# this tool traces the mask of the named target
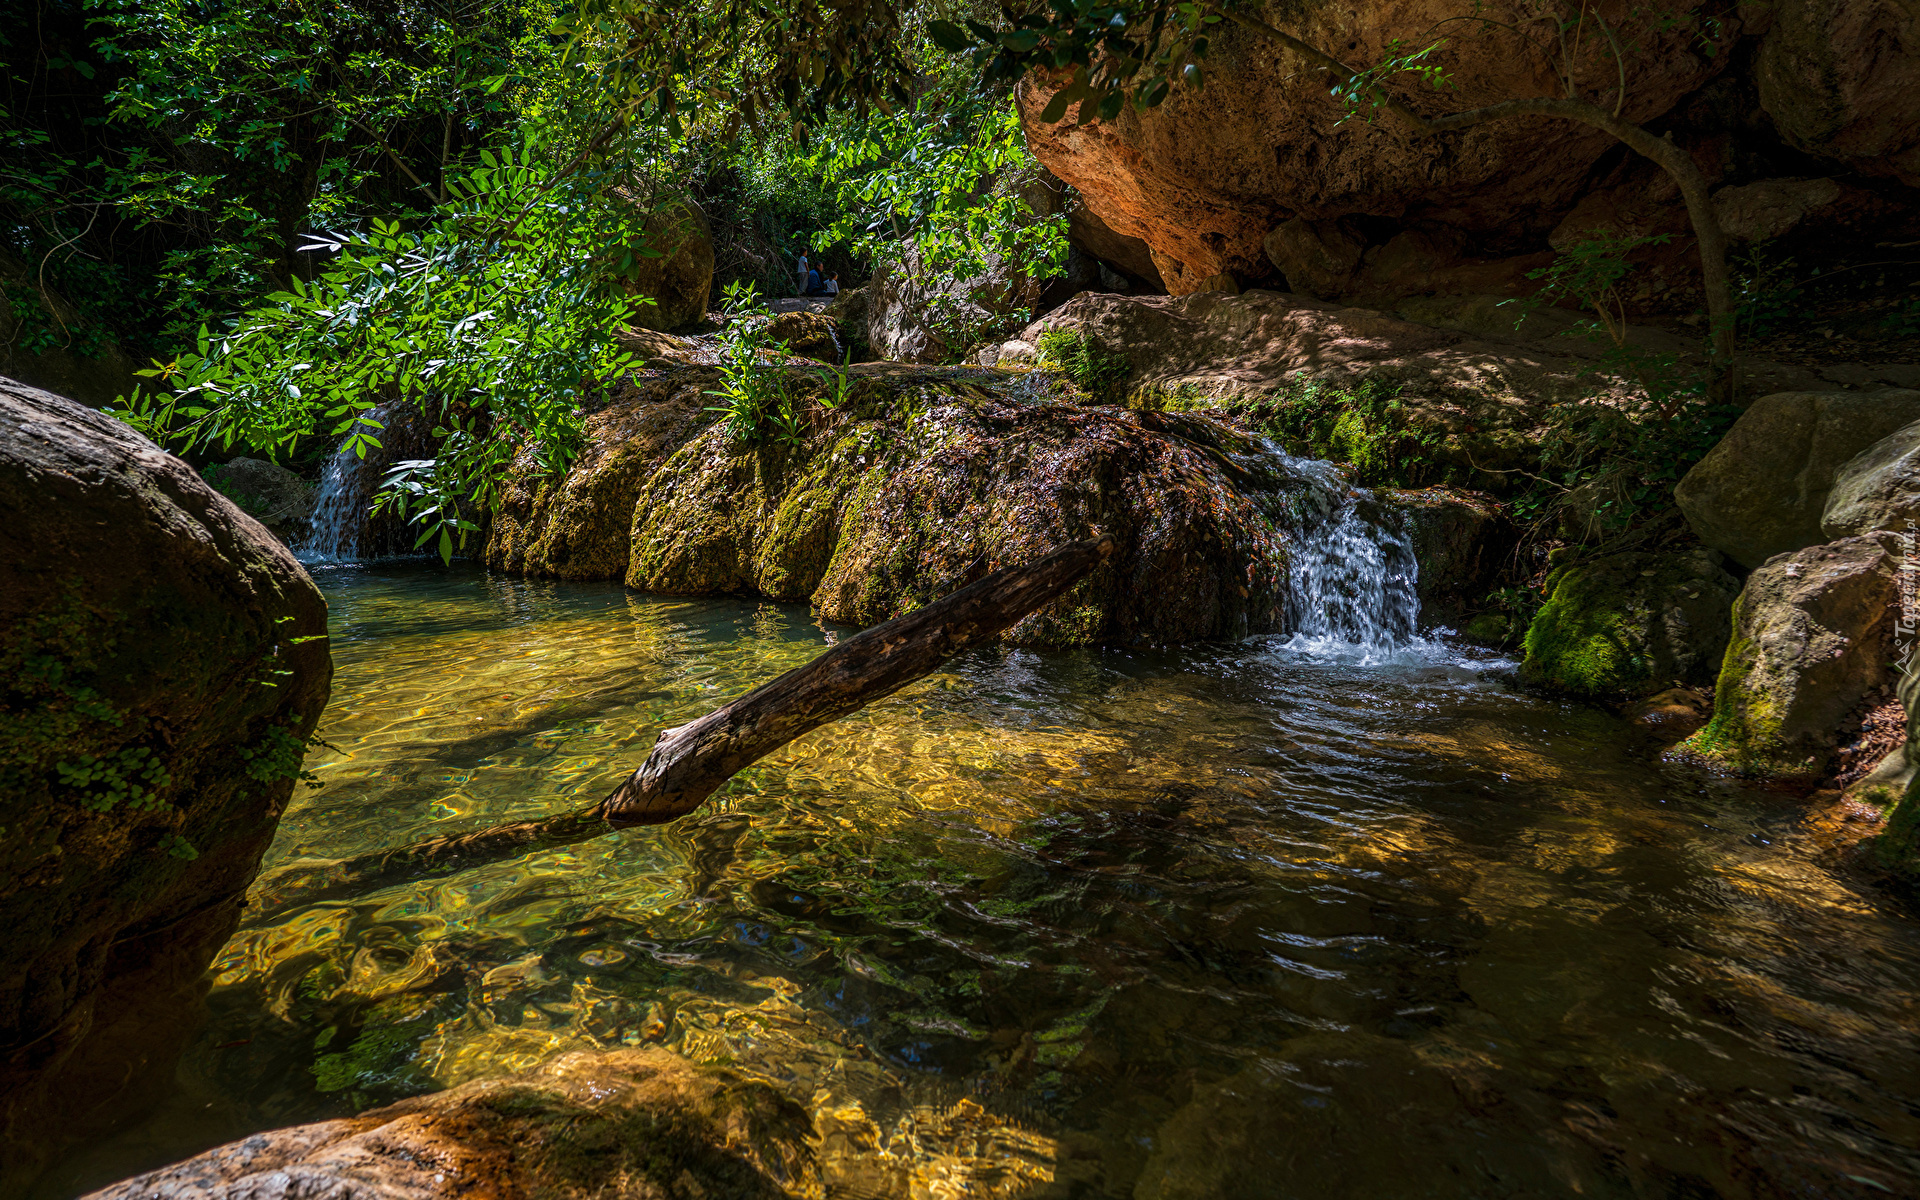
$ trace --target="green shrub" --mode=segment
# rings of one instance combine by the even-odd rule
[[[1104,348],[1099,341],[1083,328],[1054,327],[1041,333],[1038,346],[1041,367],[1062,373],[1088,398],[1101,403],[1117,402],[1117,391],[1130,369],[1125,357]]]

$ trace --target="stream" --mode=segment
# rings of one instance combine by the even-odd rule
[[[705,809],[681,821],[245,925],[215,966],[211,1019],[183,1064],[179,1091],[150,1122],[86,1154],[40,1194],[61,1196],[262,1128],[332,1117],[583,1047],[658,1044],[776,1081],[804,1101],[870,1120],[923,1196],[1222,1197],[1816,1197],[1920,1195],[1920,929],[1909,910],[1829,869],[1803,827],[1804,802],[1666,767],[1642,735],[1608,713],[1521,695],[1470,653],[1406,636],[1385,646],[1343,641],[1337,628],[1321,635],[1140,652],[984,651],[747,769]],[[331,606],[336,685],[310,767],[324,787],[297,792],[266,863],[337,857],[597,800],[641,760],[654,735],[812,657],[842,633],[795,605],[650,597],[609,584],[532,581],[405,560],[314,568]],[[879,1200],[852,1182],[829,1194]]]

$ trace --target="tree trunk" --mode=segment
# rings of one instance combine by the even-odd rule
[[[598,805],[541,820],[512,823],[325,864],[296,864],[268,874],[257,889],[262,905],[247,916],[256,922],[299,905],[364,893],[404,881],[436,877],[533,852],[588,840],[631,826],[664,823],[691,812],[741,769],[803,734],[857,710],[926,675],[957,654],[993,640],[1024,617],[1058,597],[1113,553],[1114,539],[1105,536],[1068,545],[1031,564],[1004,567],[912,613],[854,635],[813,660],[686,725],[662,732],[643,765]]]

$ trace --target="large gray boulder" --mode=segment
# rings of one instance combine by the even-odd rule
[[[1899,615],[1900,540],[1885,533],[1844,539],[1772,558],[1749,576],[1733,610],[1734,633],[1719,674],[1712,720],[1682,747],[1741,772],[1769,775],[1819,775],[1848,725],[1894,682],[1894,636]]]
[[[0,1044],[11,1052],[0,1060],[0,1195],[18,1196],[47,1160],[75,1141],[102,1136],[162,1095],[196,1023],[207,968],[238,923],[243,899],[294,785],[330,685],[326,605],[301,566],[261,525],[211,488],[191,467],[111,418],[59,396],[0,379],[0,826]]]
[[[1861,535],[1883,530],[1902,531],[1920,515],[1920,421],[1896,430],[1844,464],[1837,475],[1822,516],[1822,532],[1830,539]]]
[[[1871,394],[1804,392],[1779,393],[1757,399],[1715,447],[1680,481],[1674,496],[1697,537],[1751,570],[1774,556],[1827,542],[1821,521],[1841,467],[1880,440],[1920,418],[1920,391],[1895,389]]]

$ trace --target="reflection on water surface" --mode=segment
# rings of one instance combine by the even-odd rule
[[[213,1020],[186,1064],[182,1098],[113,1153],[176,1156],[251,1129],[327,1116],[538,1060],[558,1048],[656,1042],[779,1080],[833,1121],[875,1121],[915,1194],[1176,1197],[1863,1196],[1920,1194],[1920,933],[1909,915],[1829,874],[1797,834],[1792,801],[1670,773],[1608,715],[1517,696],[1430,649],[1384,665],[1301,646],[1245,645],[1128,654],[984,652],[755,766],[695,817],[453,877],[290,913],[237,935],[217,966]],[[311,766],[326,787],[294,798],[268,863],[342,855],[591,802],[640,761],[655,734],[814,656],[831,637],[801,607],[637,596],[611,585],[528,582],[407,562],[317,572],[332,604],[336,689]]]

